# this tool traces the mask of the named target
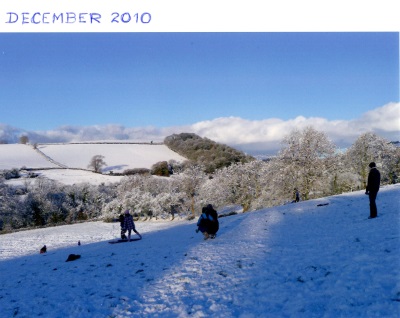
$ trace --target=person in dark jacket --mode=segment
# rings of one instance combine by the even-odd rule
[[[213,208],[211,204],[208,205],[202,208],[202,213],[198,220],[197,224],[198,228],[196,231],[197,232],[201,231],[203,233],[204,237],[205,240],[209,238],[215,238],[217,232],[219,228],[218,215],[216,211]]]
[[[296,203],[300,201],[300,194],[297,188],[294,188],[294,193],[293,191],[294,195],[294,201],[293,199],[292,203]]]
[[[123,212],[119,217],[119,219],[121,230],[121,239],[125,240],[127,239],[126,234],[127,230],[124,227],[124,221],[125,217]]]
[[[209,231],[210,236],[211,238],[215,238],[217,231],[218,233],[219,228],[219,224],[217,211],[215,210],[211,204],[208,204],[206,208],[207,208],[209,214],[212,218],[213,219],[210,224]]]
[[[204,236],[204,238],[206,241],[209,237],[209,231],[212,218],[209,214],[209,213],[206,207],[203,207],[202,209],[202,213],[199,218],[197,222],[197,227],[196,232],[197,234],[200,230]]]
[[[124,220],[124,230],[125,228],[128,232],[128,241],[132,240],[131,239],[131,232],[132,230],[139,236],[140,240],[142,237],[139,232],[135,229],[135,226],[134,221],[132,216],[129,212],[129,210],[127,210],[125,211]]]
[[[366,194],[369,195],[370,207],[370,214],[369,218],[373,218],[377,217],[377,208],[376,203],[375,201],[379,190],[380,184],[380,173],[376,166],[375,162],[371,162],[369,165],[370,171],[368,177],[368,179],[366,189]]]

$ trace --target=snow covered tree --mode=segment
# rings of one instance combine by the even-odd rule
[[[398,183],[399,182],[400,170],[400,148],[395,146],[396,145],[391,144],[392,146],[389,153],[390,160],[387,161],[387,169],[388,170],[383,172],[386,173],[387,171],[387,176],[384,173],[384,182],[386,176],[387,178],[387,183],[392,184]]]
[[[114,191],[114,186],[110,185],[107,186],[103,185],[96,186],[88,183],[81,183],[64,188],[67,195],[67,199],[65,202],[65,206],[69,212],[66,222],[74,222],[80,220],[92,220],[101,216],[103,207],[106,203],[110,201],[115,197]]]
[[[16,191],[12,188],[4,183],[4,179],[0,177],[0,232],[6,230],[10,230],[20,228],[26,226],[26,223],[23,217],[24,208],[24,204],[20,200],[20,198],[16,195]]]
[[[394,175],[398,175],[399,170],[398,170],[400,158],[398,149],[386,140],[373,133],[369,132],[361,135],[348,150],[346,154],[347,156],[347,164],[358,174],[359,178],[360,187],[365,189],[369,170],[368,166],[370,162],[374,161],[378,166],[381,172],[382,180],[390,183]]]
[[[26,205],[26,218],[29,225],[38,226],[42,226],[51,223],[55,224],[60,221],[64,221],[67,211],[62,208],[62,203],[64,199],[64,192],[56,182],[49,180],[37,178],[35,183],[30,183],[27,189],[28,191],[25,201]]]
[[[322,189],[325,195],[327,196],[335,194],[339,194],[356,190],[359,188],[358,176],[351,168],[350,170],[346,160],[346,154],[342,152],[338,152],[333,158],[334,168],[327,181],[328,181]]]
[[[311,127],[307,127],[301,131],[296,129],[283,138],[284,147],[279,153],[278,158],[280,163],[278,172],[280,176],[281,182],[282,190],[288,194],[292,193],[294,188],[298,188],[302,195],[303,199],[308,200],[312,192],[317,196],[316,191],[321,183],[325,182],[329,172],[332,171],[333,165],[332,159],[335,152],[336,147],[328,138],[325,133],[318,131]]]
[[[107,165],[104,160],[104,156],[100,155],[96,155],[92,157],[88,166],[89,170],[91,167],[96,173],[100,173],[103,167]]]
[[[184,172],[180,175],[181,179],[181,186],[183,191],[190,200],[191,202],[190,208],[192,213],[192,217],[195,217],[195,197],[197,196],[201,186],[207,177],[204,172],[204,167],[201,165],[194,164],[187,167]]]
[[[154,176],[144,176],[136,175],[124,178],[116,188],[116,197],[105,204],[103,210],[103,216],[107,219],[112,219],[116,218],[120,212],[126,209],[130,209],[135,216],[144,220],[153,218],[164,217],[171,213],[171,206],[175,206],[175,210],[180,210],[184,204],[186,195],[181,189],[183,187],[179,178],[165,178]]]
[[[266,194],[270,188],[271,184],[268,179],[269,173],[268,168],[269,164],[258,160],[243,164],[238,163],[218,170],[214,173],[212,179],[207,180],[201,187],[200,195],[202,204],[212,203],[215,207],[220,207],[228,205],[241,205],[244,211],[248,211],[267,206],[270,196]]]

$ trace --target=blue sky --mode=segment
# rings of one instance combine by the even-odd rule
[[[186,127],[201,122],[233,117],[249,121],[269,120],[274,117],[285,122],[300,116],[307,118],[318,117],[331,121],[342,120],[349,121],[357,119],[365,113],[392,102],[399,103],[399,33],[279,33],[262,33],[0,33],[0,123],[28,131],[45,131],[58,129],[63,126],[120,125],[127,128],[142,127]]]

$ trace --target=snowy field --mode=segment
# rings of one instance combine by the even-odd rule
[[[41,178],[47,179],[59,182],[66,185],[70,185],[82,183],[88,183],[94,185],[107,184],[119,182],[124,176],[109,175],[103,174],[98,174],[90,171],[70,169],[53,169],[49,170],[38,170],[34,172]],[[16,187],[25,185],[27,183],[35,183],[39,178],[31,178],[27,177],[27,174],[22,173],[21,178],[15,179],[6,180],[7,185],[16,186]]]
[[[125,144],[121,143],[107,144],[85,143],[87,144],[48,144],[38,145],[38,152],[30,145],[14,144],[5,144],[0,145],[0,170],[9,170],[15,168],[19,169],[23,167],[34,169],[43,169],[52,168],[48,170],[40,170],[34,171],[41,177],[46,178],[66,184],[85,183],[95,184],[119,182],[122,177],[109,175],[112,170],[115,173],[122,173],[125,169],[144,168],[150,169],[156,162],[173,160],[181,162],[187,159],[174,152],[164,145],[160,144]],[[103,155],[106,165],[103,169],[103,174],[98,174],[87,170],[91,159],[95,155]],[[6,183],[17,185],[23,184],[26,180],[30,182],[35,179],[25,179],[23,173],[21,179],[10,179]],[[59,167],[66,167],[72,169],[62,169]]]
[[[33,168],[57,168],[58,166],[50,162],[44,157],[40,155],[34,150],[32,146],[25,145],[21,144],[0,144],[0,170],[8,170],[16,168],[19,169],[22,167]]]
[[[172,159],[178,161],[182,161],[186,159],[171,150],[166,146],[162,144],[100,144],[88,143],[86,144],[78,144],[40,145],[38,149],[57,162],[68,167],[86,169],[92,157],[96,155],[102,155],[107,165],[103,169],[103,173],[108,173],[109,171],[118,172],[122,172],[127,169],[140,168],[151,168],[152,165],[160,161],[168,161]]]
[[[127,169],[140,168],[151,168],[152,165],[160,161],[167,161],[171,160],[182,161],[187,159],[172,151],[164,144],[142,144],[124,143],[107,144],[86,143],[82,144],[41,144],[37,146],[38,152],[31,145],[13,144],[0,144],[0,170],[25,167],[30,168],[56,168],[63,166],[70,168],[86,169],[92,157],[96,155],[102,155],[107,165],[103,169],[104,174],[110,171],[118,172],[122,172]]]
[[[165,221],[136,223],[137,229],[144,237],[140,241],[112,245],[107,242],[119,235],[119,223],[108,224],[96,222],[19,232],[0,236],[0,317],[242,317],[400,317],[400,185],[382,187],[377,200],[379,218],[369,220],[368,198],[362,191],[220,218],[220,230],[216,239],[204,241],[201,235],[195,233],[195,221]],[[65,262],[70,253],[82,255],[80,259],[72,262]],[[44,243],[49,248],[46,254],[37,253]]]

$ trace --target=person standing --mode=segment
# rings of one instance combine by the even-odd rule
[[[134,221],[132,216],[129,212],[129,210],[127,210],[125,211],[124,224],[124,229],[128,231],[128,241],[131,241],[131,232],[132,230],[139,236],[140,240],[142,237],[139,232],[135,229],[135,226]]]
[[[297,188],[294,188],[294,201],[293,199],[292,203],[296,203],[300,201],[300,194]]]
[[[126,240],[127,239],[126,234],[127,230],[124,228],[125,218],[124,213],[121,213],[121,215],[119,217],[120,226],[121,230],[121,238],[122,240]]]
[[[377,208],[376,203],[375,201],[379,190],[380,184],[380,173],[376,166],[375,162],[371,162],[369,165],[370,171],[368,177],[367,185],[365,194],[369,195],[370,209],[370,214],[369,218],[376,218],[377,216]]]

